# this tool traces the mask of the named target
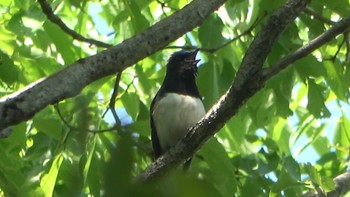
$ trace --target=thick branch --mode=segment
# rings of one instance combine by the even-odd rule
[[[59,26],[62,30],[74,38],[74,39],[92,44],[100,47],[107,48],[111,47],[112,45],[93,39],[87,38],[79,34],[73,30],[68,27],[59,17],[54,14],[50,6],[46,1],[47,0],[38,0],[39,3],[44,13],[50,21],[54,23]]]
[[[15,93],[0,99],[0,131],[7,127],[29,119],[36,113],[50,104],[54,104],[63,99],[77,95],[86,86],[96,80],[109,75],[119,72],[161,49],[187,32],[200,25],[203,21],[209,15],[225,2],[225,0],[195,0],[179,11],[159,22],[133,38],[128,39],[116,46],[110,48],[93,56],[81,59],[60,71],[46,78],[40,80]]]
[[[275,41],[288,24],[293,21],[304,8],[309,1],[310,0],[290,0],[270,17],[266,24],[257,35],[249,47],[244,58],[243,59],[236,77],[232,85],[228,91],[210,111],[206,115],[200,122],[190,129],[189,133],[173,148],[158,159],[148,168],[145,171],[139,178],[143,180],[151,179],[163,173],[173,167],[184,162],[188,158],[194,154],[197,149],[207,140],[222,128],[225,123],[234,115],[238,112],[239,108],[254,94],[263,86],[262,70],[262,66]]]

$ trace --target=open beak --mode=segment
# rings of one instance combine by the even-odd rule
[[[199,59],[196,60],[196,56],[199,51],[199,48],[195,49],[193,52],[192,51],[190,56],[187,60],[188,62],[192,62],[193,64],[194,65],[195,65],[201,60]]]

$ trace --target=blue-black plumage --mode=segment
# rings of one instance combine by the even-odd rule
[[[189,128],[195,125],[205,114],[205,110],[196,84],[197,64],[200,60],[195,59],[199,49],[197,49],[191,52],[179,51],[174,53],[170,58],[167,64],[166,75],[161,87],[152,102],[151,107],[151,127],[152,133],[151,133],[153,149],[154,149],[155,158],[157,158],[167,151],[171,147],[172,147],[187,133]]]

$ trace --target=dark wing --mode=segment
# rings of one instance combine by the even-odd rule
[[[153,100],[151,104],[150,113],[150,117],[151,133],[152,147],[153,145],[154,154],[155,158],[157,158],[161,156],[162,152],[158,137],[156,129],[153,118],[153,114],[154,106],[156,102],[158,99],[159,92],[158,92]]]

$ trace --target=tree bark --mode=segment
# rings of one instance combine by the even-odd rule
[[[143,32],[127,40],[116,46],[112,47],[93,56],[81,59],[58,72],[31,84],[19,91],[0,99],[0,136],[6,135],[9,131],[8,127],[29,119],[42,109],[51,104],[54,104],[64,99],[75,96],[86,86],[96,80],[106,76],[114,74],[121,71],[148,56],[158,51],[187,32],[200,25],[204,20],[208,16],[223,4],[225,0],[195,0],[182,9],[172,15],[150,27]]]
[[[346,172],[342,174],[341,174],[335,178],[333,180],[335,184],[335,189],[331,191],[327,192],[324,192],[321,188],[304,193],[301,197],[338,197],[344,194],[349,191],[350,191],[350,172]]]
[[[100,78],[119,72],[161,49],[185,33],[200,25],[203,20],[223,4],[225,0],[195,0],[176,13],[154,25],[138,35],[93,56],[81,59],[58,72],[46,78],[40,80],[15,93],[0,99],[0,130],[5,134],[9,132],[9,126],[29,119],[42,109],[61,100],[77,95],[87,85]],[[176,165],[180,164],[195,153],[203,143],[216,133],[230,118],[236,114],[241,106],[252,96],[263,87],[264,82],[285,68],[293,62],[303,57],[350,27],[350,17],[346,18],[341,22],[334,25],[337,29],[331,33],[326,33],[327,39],[318,39],[317,43],[310,42],[311,46],[307,45],[296,52],[292,58],[278,62],[269,69],[262,70],[262,66],[273,45],[287,25],[294,20],[310,0],[290,0],[273,14],[251,44],[241,64],[236,77],[229,90],[198,124],[191,128],[189,133],[172,149],[156,161],[138,177],[142,180],[148,180],[160,175]],[[343,193],[349,190],[349,172],[343,176],[335,178],[336,186],[335,194]]]
[[[289,0],[278,10],[271,16],[265,25],[257,35],[249,47],[243,59],[235,79],[226,94],[221,97],[217,104],[213,106],[202,120],[192,128],[189,132],[177,145],[155,161],[150,167],[146,169],[144,173],[140,175],[139,180],[145,180],[152,179],[157,176],[182,163],[192,156],[201,146],[205,142],[222,128],[225,123],[233,116],[237,113],[241,106],[252,96],[262,88],[267,78],[263,77],[263,71],[262,66],[274,43],[282,32],[290,22],[292,22],[311,0]]]

